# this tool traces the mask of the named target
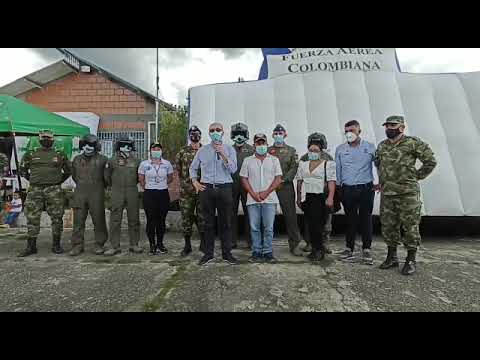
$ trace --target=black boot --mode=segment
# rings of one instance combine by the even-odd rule
[[[413,275],[416,271],[416,250],[408,250],[408,254],[403,268],[402,269],[401,273],[404,275]]]
[[[386,260],[381,264],[379,268],[382,269],[387,269],[394,268],[399,266],[399,263],[397,255],[397,248],[395,247],[388,247],[388,252]]]
[[[56,235],[53,238],[52,252],[56,254],[62,254],[64,253],[64,249],[61,246],[61,236]]]
[[[192,251],[191,243],[191,239],[190,236],[185,236],[185,244],[184,248],[181,253],[181,257],[185,257],[189,255]]]
[[[26,257],[35,254],[37,254],[36,239],[34,238],[29,238],[27,241],[27,245],[26,249],[25,249],[16,256],[20,257]]]

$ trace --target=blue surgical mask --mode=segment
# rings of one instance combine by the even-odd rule
[[[233,140],[237,145],[241,145],[245,143],[247,141],[246,137],[245,137],[242,135],[238,135],[234,137]]]
[[[160,150],[158,151],[151,151],[151,158],[157,160],[161,159],[162,157],[162,151]]]
[[[285,136],[283,135],[275,135],[274,137],[274,141],[276,145],[280,145],[284,144],[284,142]]]
[[[213,142],[221,142],[223,137],[223,133],[219,132],[212,132],[214,133],[210,133],[210,137]]]
[[[266,145],[259,145],[257,146],[256,147],[256,152],[258,155],[263,156],[267,154],[268,150],[268,146]]]
[[[320,159],[320,154],[318,153],[313,152],[309,152],[308,155],[309,160],[311,161],[315,161]]]

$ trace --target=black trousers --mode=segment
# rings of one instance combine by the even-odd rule
[[[150,243],[154,243],[156,237],[159,244],[163,243],[163,238],[166,230],[165,223],[166,217],[168,213],[170,203],[170,199],[168,190],[145,190],[143,200],[145,213],[147,219],[146,232]]]
[[[219,222],[219,234],[221,241],[223,258],[231,254],[232,240],[232,202],[233,204],[232,187],[231,183],[217,188],[207,187],[205,191],[199,193],[200,206],[201,210],[204,215],[205,227],[205,233],[204,246],[202,250],[205,254],[213,257],[214,253],[215,240],[216,212],[218,213]]]
[[[347,220],[346,245],[349,248],[353,251],[355,247],[356,234],[359,230],[362,237],[363,249],[370,249],[372,242],[372,233],[373,229],[372,220],[372,215],[374,204],[375,193],[373,189],[373,183],[353,186],[342,185],[342,200]]]
[[[324,229],[327,212],[325,203],[326,199],[324,194],[318,194],[306,193],[306,201],[304,202],[303,209],[305,215],[308,223],[308,227],[310,238],[311,246],[313,251],[318,251],[324,249]]]

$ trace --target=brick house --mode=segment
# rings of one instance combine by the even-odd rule
[[[123,134],[128,134],[135,139],[138,155],[143,159],[147,158],[148,145],[154,140],[156,97],[109,72],[97,65],[65,50],[59,49],[64,54],[64,59],[17,80],[0,88],[0,94],[11,95],[51,112],[92,113],[99,117],[98,136],[102,142],[102,148],[106,151],[106,155],[111,155],[111,146],[117,137]],[[159,106],[168,111],[173,111],[177,109],[172,105],[159,100]],[[178,198],[178,185],[174,185],[174,191],[173,198]]]

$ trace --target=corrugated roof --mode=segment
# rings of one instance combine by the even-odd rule
[[[89,66],[113,81],[121,84],[130,90],[155,102],[156,98],[155,96],[130,83],[97,65],[74,54],[64,49],[57,48],[65,56],[64,60],[59,61],[1,87],[0,88],[0,94],[10,95],[16,97],[20,95],[36,88],[40,88],[71,73],[78,72],[82,65]],[[175,110],[174,106],[158,98],[161,105],[170,110]]]

